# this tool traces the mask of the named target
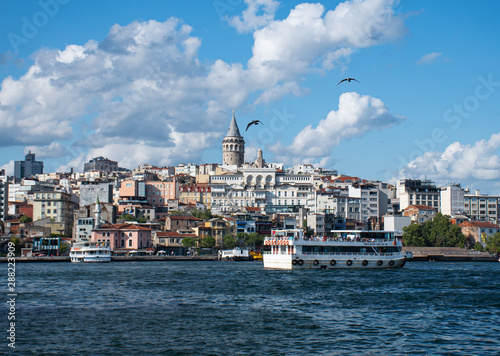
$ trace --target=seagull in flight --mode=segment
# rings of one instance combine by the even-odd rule
[[[348,78],[350,77],[343,79],[336,85],[338,85],[343,82],[346,81],[348,82],[355,81],[359,83],[360,83],[359,81],[354,78]]]
[[[254,120],[249,123],[248,124],[245,131],[247,131],[250,126],[253,125],[255,125],[262,124],[263,126],[262,122],[261,122],[258,120]]]

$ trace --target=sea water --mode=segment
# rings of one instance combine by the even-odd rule
[[[8,347],[7,331],[0,349],[4,354],[41,355],[364,355],[500,355],[500,263],[409,262],[403,269],[385,270],[352,269],[283,271],[263,269],[262,262],[163,261],[159,262],[114,262],[106,264],[46,263],[17,263],[16,268],[16,332],[15,349]],[[3,323],[5,330],[8,326],[8,305],[4,304]],[[6,300],[8,294],[6,281],[2,290]]]

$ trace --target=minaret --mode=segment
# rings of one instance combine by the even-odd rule
[[[254,163],[257,169],[258,168],[263,168],[265,163],[265,160],[263,158],[262,150],[259,148],[257,152],[257,157]]]
[[[240,133],[235,117],[234,108],[233,110],[233,116],[226,136],[224,137],[222,145],[223,157],[223,165],[235,165],[239,167],[244,164],[244,155],[245,151],[244,147],[245,143],[243,138]]]
[[[100,223],[101,217],[100,218],[101,211],[99,198],[98,196],[95,205],[95,217],[94,228],[97,229],[100,227]]]

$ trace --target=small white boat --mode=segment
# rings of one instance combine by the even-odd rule
[[[336,237],[332,238],[304,238],[302,230],[295,229],[291,230],[272,230],[272,236],[265,238],[264,245],[270,246],[270,251],[266,251],[263,255],[264,268],[287,269],[326,269],[349,268],[394,268],[403,267],[407,261],[413,257],[411,252],[402,252],[402,242],[394,237],[394,231],[341,230],[332,231]]]
[[[252,258],[248,249],[242,249],[238,247],[230,250],[220,250],[219,253],[219,260],[244,261],[248,261],[253,259]]]
[[[75,242],[71,248],[70,253],[70,258],[71,262],[99,263],[104,262],[111,262],[111,249],[109,244],[101,242],[96,243],[88,241],[82,241],[78,242]]]

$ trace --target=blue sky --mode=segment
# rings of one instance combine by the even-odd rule
[[[246,161],[254,159],[257,149],[262,147],[266,161],[284,162],[287,167],[297,163],[310,163],[367,179],[395,182],[397,178],[428,178],[439,184],[455,183],[490,194],[500,194],[500,124],[500,77],[498,36],[500,27],[495,17],[500,9],[498,1],[325,1],[314,3],[266,0],[164,1],[88,1],[66,0],[17,1],[5,0],[0,15],[0,166],[12,174],[14,160],[22,160],[29,149],[45,162],[45,171],[82,171],[84,162],[99,155],[118,161],[121,166],[133,169],[139,164],[174,165],[182,162],[221,163],[221,142],[229,124],[233,109],[246,142]],[[244,131],[247,122],[260,119],[264,124]],[[359,82],[336,84],[345,77],[355,77]]]

